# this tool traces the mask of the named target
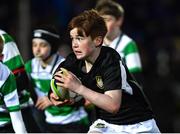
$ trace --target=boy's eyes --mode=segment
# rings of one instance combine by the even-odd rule
[[[84,41],[86,37],[78,36],[74,37],[71,37],[72,42],[75,43],[79,44]]]
[[[79,36],[75,37],[76,38],[71,37],[72,42],[73,40],[77,41],[81,41],[85,39],[85,37]]]
[[[40,47],[47,47],[49,45],[45,43],[36,44],[38,43],[33,43],[32,46],[35,47],[39,46]]]
[[[116,19],[112,17],[103,17],[105,22],[115,21]]]
[[[82,39],[83,41],[84,37],[77,37],[76,39],[81,41]]]

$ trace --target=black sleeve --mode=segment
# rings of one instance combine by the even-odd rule
[[[103,69],[104,73],[103,72],[104,76],[103,74],[104,87],[106,91],[111,90],[118,89],[122,89],[122,83],[123,85],[122,81],[121,72],[121,68],[120,61],[118,60],[114,60],[116,61],[112,60],[110,64],[106,64],[106,67]]]
[[[36,93],[35,95],[33,88],[32,90],[30,79],[29,79],[27,74],[25,70],[24,69],[24,67],[19,68],[24,71],[21,71],[20,71],[14,74],[16,79],[17,89],[19,97],[19,100],[21,100],[22,95],[24,90],[25,90],[29,91],[31,96],[34,102],[36,99]]]
[[[143,81],[143,77],[142,72],[138,72],[136,73],[132,73],[133,78],[138,82],[138,85],[139,83],[142,87],[144,85]]]
[[[22,72],[19,72],[15,74],[14,74],[16,78],[17,89],[19,93],[20,92],[24,90],[24,89],[28,89],[29,80],[26,72],[24,71],[20,71]]]

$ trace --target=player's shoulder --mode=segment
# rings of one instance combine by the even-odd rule
[[[118,52],[114,49],[110,47],[102,46],[101,55],[103,57],[107,59],[108,60],[121,60],[121,58]]]
[[[66,58],[64,62],[67,63],[74,63],[79,59],[77,59],[75,54],[73,52],[69,54]]]
[[[57,68],[55,72],[57,72],[59,69],[60,68],[62,67],[68,69],[68,70],[73,67],[74,67],[75,63],[77,63],[78,60],[77,59],[74,53],[73,52],[69,54],[65,59],[65,60],[58,64]]]
[[[122,38],[122,42],[125,44],[131,43],[135,43],[135,40],[133,38],[126,34],[123,34]]]

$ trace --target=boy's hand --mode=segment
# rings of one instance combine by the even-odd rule
[[[35,106],[36,107],[38,108],[36,109],[43,110],[49,106],[53,105],[52,104],[52,103],[47,96],[45,96],[38,98]]]
[[[53,93],[51,93],[50,96],[50,101],[51,101],[53,105],[57,106],[70,105],[74,104],[74,100],[72,99],[66,99],[62,101],[58,99],[60,98]]]

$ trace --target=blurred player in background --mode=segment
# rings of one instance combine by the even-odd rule
[[[3,56],[2,62],[12,71],[15,76],[19,98],[21,109],[22,114],[23,118],[27,131],[28,132],[39,132],[39,129],[35,123],[31,110],[33,106],[33,102],[31,98],[28,85],[29,85],[29,82],[27,74],[24,68],[24,62],[20,53],[14,40],[9,34],[2,30],[0,30],[0,35],[3,41],[4,47],[2,52]]]
[[[3,58],[2,52],[4,43],[2,37],[0,36],[0,76],[0,133],[27,133],[26,130],[22,117],[20,107],[18,95],[17,93],[16,82],[15,78],[11,71],[9,70],[7,66],[6,66],[2,63],[1,62]]]
[[[88,121],[87,117],[87,113],[85,111],[83,107],[80,107],[72,105],[59,107],[55,106],[54,107],[48,97],[48,94],[50,90],[50,81],[52,77],[53,71],[56,67],[56,65],[57,65],[63,61],[64,61],[64,58],[58,54],[58,46],[60,42],[59,35],[54,27],[50,26],[43,26],[38,28],[33,31],[32,44],[32,49],[34,57],[34,58],[27,62],[26,65],[26,69],[29,75],[32,80],[32,82],[35,92],[37,96],[37,99],[35,103],[38,113],[42,112],[40,111],[43,111],[45,115],[44,122],[39,122],[39,123],[43,128],[42,132],[51,132],[64,133],[66,132],[71,133],[75,132],[77,133],[86,132],[88,127],[87,126]]]

